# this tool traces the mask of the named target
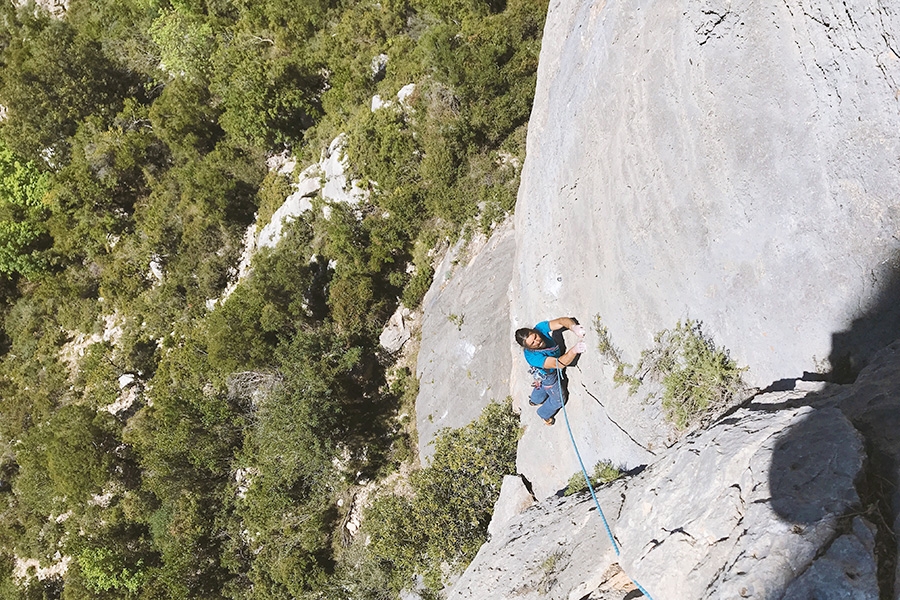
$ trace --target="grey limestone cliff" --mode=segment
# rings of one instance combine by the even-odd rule
[[[460,270],[435,282],[447,295],[429,297],[420,368],[423,384],[418,419],[428,441],[438,424],[473,419],[483,399],[507,385],[524,425],[516,462],[538,502],[515,518],[504,507],[503,520],[448,596],[455,599],[554,598],[585,600],[635,598],[634,577],[656,598],[899,598],[897,534],[900,529],[900,346],[900,136],[900,7],[883,1],[559,0],[550,3],[514,225],[495,241],[497,257],[472,260],[490,268]],[[663,419],[659,400],[613,385],[614,368],[597,350],[598,337],[590,325],[600,315],[624,361],[635,364],[656,333],[686,319],[701,320],[705,331],[744,367],[749,399],[703,430],[679,437]],[[563,422],[547,428],[527,404],[529,388],[520,349],[511,344],[514,329],[558,316],[576,316],[588,329],[588,350],[569,372],[568,416],[585,464],[608,460],[631,473],[597,492],[622,553],[614,553],[589,497],[559,498],[556,494],[579,467]],[[473,370],[453,353],[465,343],[484,350],[475,355],[498,361],[501,371]],[[452,417],[464,371],[472,406]],[[529,499],[510,479],[508,506],[526,506]],[[509,266],[508,305],[501,298],[504,265]],[[448,311],[466,316],[462,328],[448,325]],[[467,293],[489,289],[487,306]]]
[[[761,388],[822,371],[848,379],[900,331],[900,43],[900,9],[895,3],[821,0],[735,1],[611,1],[561,0],[550,3],[515,218],[517,245],[511,293],[511,330],[559,315],[575,315],[587,326],[599,314],[626,361],[634,364],[657,332],[693,318],[743,366],[748,384]],[[612,385],[612,369],[595,350],[596,337],[588,336],[589,349],[572,375],[574,414],[582,423],[581,437],[591,460],[605,458],[629,467],[648,462],[671,433],[659,422],[658,404],[643,404]],[[540,460],[543,447],[564,445],[563,433],[543,430],[526,405],[519,468],[542,495],[555,491],[577,467],[572,457],[549,467]],[[512,392],[520,405],[528,391],[524,369],[513,369]]]
[[[468,242],[461,240],[446,252],[435,271],[434,281],[423,301],[422,336],[417,365],[420,390],[416,405],[420,457],[425,461],[434,452],[430,442],[442,427],[461,427],[476,419],[490,401],[504,401],[509,393],[510,356],[507,332],[509,313],[507,296],[515,247],[514,233],[511,221],[498,228],[489,239],[480,235]]]

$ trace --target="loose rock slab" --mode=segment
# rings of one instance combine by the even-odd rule
[[[693,435],[671,448],[655,463],[636,476],[601,487],[596,494],[622,552],[616,557],[589,495],[544,500],[516,518],[482,547],[473,563],[447,596],[452,599],[549,598],[625,598],[628,590],[609,590],[610,570],[616,563],[657,600],[716,598],[792,598],[784,593],[793,585],[817,598],[839,583],[856,598],[877,597],[871,525],[858,515],[861,503],[854,486],[866,457],[862,437],[825,393],[811,396],[796,392],[763,396],[705,431]],[[828,573],[836,569],[849,575],[840,582]],[[838,385],[827,394],[842,392]]]

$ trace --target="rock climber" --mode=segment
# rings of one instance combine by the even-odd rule
[[[568,317],[562,317],[547,321],[543,321],[530,328],[517,329],[515,339],[524,349],[524,356],[534,380],[533,389],[529,401],[531,405],[538,406],[537,414],[548,425],[555,424],[555,415],[563,406],[562,382],[559,377],[563,369],[571,364],[577,356],[585,351],[586,346],[583,340],[585,329],[575,319]],[[559,345],[553,338],[553,331],[567,329],[577,335],[580,340],[563,354]]]

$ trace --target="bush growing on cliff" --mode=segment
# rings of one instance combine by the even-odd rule
[[[515,472],[515,459],[519,428],[519,420],[508,401],[503,404],[491,403],[483,411],[478,420],[460,429],[444,429],[435,440],[435,453],[429,466],[413,474],[412,481],[413,494],[411,498],[391,495],[380,498],[366,511],[364,522],[366,533],[371,536],[371,558],[390,575],[391,584],[397,591],[409,585],[414,574],[422,574],[430,588],[439,589],[441,582],[441,564],[448,564],[457,569],[465,568],[483,543],[504,475]]]
[[[743,388],[741,374],[745,369],[738,367],[724,348],[717,348],[712,340],[702,332],[699,322],[689,320],[684,323],[678,322],[675,328],[661,331],[655,337],[656,346],[653,350],[643,353],[641,362],[661,381],[664,390],[662,404],[666,418],[680,430],[698,423],[710,412],[723,406]]]
[[[622,471],[612,463],[608,461],[600,461],[595,465],[591,480],[591,485],[595,487],[615,480],[622,476]],[[585,481],[583,473],[579,472],[572,475],[568,482],[563,494],[567,496],[588,490],[587,482]]]
[[[662,384],[662,405],[665,418],[680,430],[698,424],[707,415],[724,406],[744,388],[741,373],[745,370],[731,359],[726,349],[716,347],[712,339],[702,331],[700,322],[690,320],[677,323],[674,328],[662,330],[655,335],[653,348],[642,351],[640,360],[635,368],[622,361],[619,350],[612,342],[608,331],[598,315],[593,323],[599,339],[598,350],[616,369],[613,378],[616,385],[629,384],[629,394],[635,394],[647,376]]]

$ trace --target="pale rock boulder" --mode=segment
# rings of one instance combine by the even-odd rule
[[[597,354],[592,321],[599,314],[626,361],[634,365],[659,331],[687,318],[703,321],[704,330],[743,366],[748,384],[760,388],[820,371],[856,372],[900,331],[900,200],[900,63],[897,34],[900,29],[900,9],[892,3],[767,0],[756,2],[629,0],[561,0],[550,5],[539,63],[537,86],[515,216],[517,245],[511,295],[511,330],[557,316],[576,316],[590,329],[579,372],[570,369],[571,413],[591,460],[605,459],[631,467],[643,464],[670,441],[671,432],[660,423],[658,402],[630,396],[612,383],[613,367]],[[578,468],[571,454],[559,454],[564,434],[524,415],[529,430],[520,444],[519,469],[534,485],[538,497],[549,492]],[[513,369],[512,392],[515,398],[527,393],[528,379],[520,368]],[[557,464],[549,467],[539,458],[549,445]],[[513,360],[521,364],[520,350],[513,350]]]
[[[411,311],[401,304],[397,308],[379,337],[379,343],[387,352],[392,354],[398,352],[411,337],[412,333],[410,327],[413,315]]]
[[[370,65],[371,78],[376,81],[384,77],[389,60],[389,55],[381,53],[372,58]]]
[[[300,215],[312,208],[311,198],[318,190],[317,186],[311,193],[305,194],[301,191],[292,194],[286,198],[284,203],[273,213],[271,220],[261,229],[256,241],[256,249],[275,247],[282,237],[285,226],[294,220]],[[308,182],[311,178],[301,179],[301,184]]]
[[[355,206],[366,199],[368,195],[359,182],[348,177],[348,162],[344,150],[346,143],[346,134],[341,134],[332,140],[327,149],[322,152],[319,162],[310,165],[303,169],[292,183],[292,192],[275,212],[268,223],[263,226],[257,238],[257,247],[274,247],[281,239],[284,226],[313,208],[312,200],[319,195],[326,203],[343,203]],[[278,172],[293,178],[293,169],[297,163],[292,159],[286,161]]]
[[[436,269],[433,282],[422,303],[421,343],[417,361],[419,392],[416,403],[416,411],[419,453],[424,462],[434,453],[431,442],[442,427],[459,428],[476,419],[491,400],[501,402],[509,395],[510,346],[513,342],[508,330],[508,293],[515,247],[514,230],[510,221],[493,231],[489,238],[477,233],[469,242],[461,240],[446,253]]]
[[[521,476],[507,475],[503,479],[498,499],[494,507],[494,511],[488,527],[488,535],[492,536],[500,532],[510,519],[520,514],[535,503],[535,498],[529,490]]]

